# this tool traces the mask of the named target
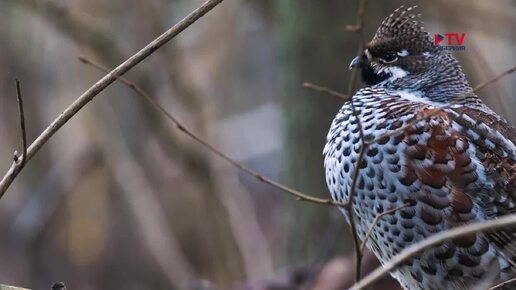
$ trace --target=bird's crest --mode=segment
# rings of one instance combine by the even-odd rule
[[[389,42],[394,42],[401,47],[411,48],[411,50],[415,52],[432,51],[434,46],[430,39],[428,34],[421,25],[421,21],[419,21],[420,14],[415,14],[411,13],[417,6],[406,7],[402,6],[397,9],[382,22],[369,46],[381,46],[382,43]]]

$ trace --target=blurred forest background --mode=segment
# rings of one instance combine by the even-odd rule
[[[238,171],[181,133],[132,91],[117,82],[100,95],[64,127],[29,164],[0,202],[0,283],[47,290],[55,281],[64,281],[70,289],[336,289],[349,282],[351,241],[343,218],[335,208],[297,202],[289,196]],[[185,124],[236,159],[270,177],[303,192],[327,198],[321,154],[329,124],[342,102],[302,87],[305,80],[346,92],[349,76],[348,65],[359,45],[356,34],[345,31],[345,26],[356,22],[358,0],[227,0],[133,70],[126,76],[141,86]],[[5,173],[11,163],[14,150],[21,148],[14,80],[21,79],[29,141],[33,140],[65,108],[103,74],[77,61],[80,54],[110,67],[116,66],[203,2],[198,0],[0,0],[0,138],[0,170]],[[369,40],[382,20],[401,4],[416,5],[430,33],[465,32],[466,52],[455,52],[473,86],[516,64],[516,0],[434,1],[369,1],[365,33]],[[479,95],[494,109],[515,124],[516,80],[514,74],[480,91]]]

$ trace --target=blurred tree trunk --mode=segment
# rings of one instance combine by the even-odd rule
[[[293,187],[309,193],[323,197],[329,197],[324,178],[322,151],[325,143],[325,137],[331,121],[342,102],[331,97],[300,88],[304,81],[313,82],[342,91],[346,89],[349,74],[348,70],[349,56],[353,55],[357,42],[357,37],[345,31],[345,25],[355,22],[355,8],[342,1],[317,2],[304,0],[276,1],[277,17],[276,22],[281,52],[281,69],[279,73],[281,83],[283,106],[286,126],[285,147],[285,160],[289,183]],[[322,236],[311,236],[314,228],[331,229],[330,214],[337,209],[328,207],[294,202],[289,198],[285,205],[287,236],[284,261],[287,265],[294,263],[307,262],[315,258],[321,251]],[[345,248],[349,248],[348,244],[340,242]],[[342,62],[334,62],[338,58]]]

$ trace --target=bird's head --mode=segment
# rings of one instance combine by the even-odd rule
[[[445,76],[454,69],[462,75],[458,62],[447,52],[440,50],[434,45],[429,36],[418,21],[419,16],[411,13],[415,6],[407,8],[402,7],[396,10],[383,21],[372,40],[366,44],[361,55],[352,60],[350,68],[356,67],[361,69],[362,80],[369,86],[383,83],[386,87],[412,84],[418,80],[432,78],[437,73],[443,72]]]

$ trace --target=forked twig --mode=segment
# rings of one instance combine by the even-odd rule
[[[387,215],[389,215],[399,210],[411,205],[410,203],[406,203],[401,205],[387,210],[377,215],[376,215],[368,229],[361,244],[360,249],[361,254],[363,255],[366,243],[371,234],[374,229],[374,228],[381,218]]]
[[[345,204],[329,199],[318,198],[298,191],[290,188],[271,179],[244,165],[234,159],[191,131],[176,118],[172,115],[142,89],[130,81],[125,78],[117,75],[116,78],[142,97],[154,108],[160,112],[176,126],[180,131],[184,133],[207,149],[245,173],[252,176],[258,180],[281,190],[293,196],[298,200],[319,204],[341,206],[345,206]],[[109,71],[109,69],[80,55],[79,60],[84,63],[93,67],[103,72]]]

